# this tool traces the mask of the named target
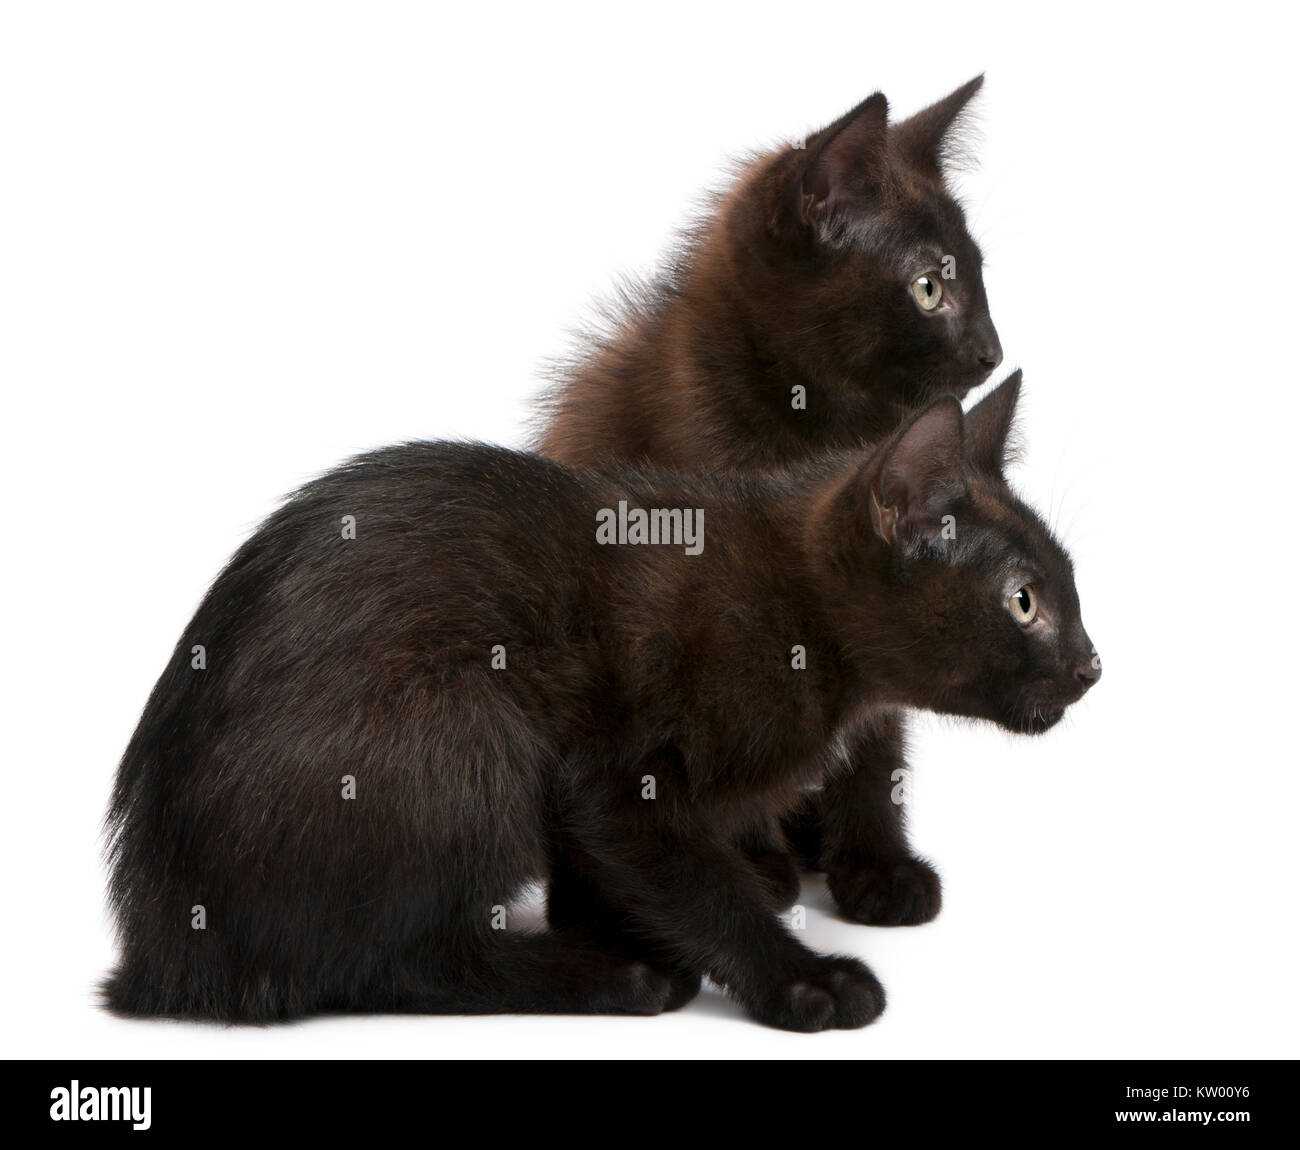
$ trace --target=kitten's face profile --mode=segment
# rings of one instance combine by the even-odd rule
[[[943,162],[952,151],[954,124],[983,80],[978,78],[931,107],[896,125],[887,124],[887,100],[878,93],[806,142],[773,158],[759,173],[747,195],[762,204],[771,250],[763,255],[773,277],[765,328],[812,377],[889,396],[902,408],[946,394],[961,396],[984,380],[1001,361],[1002,351],[985,296],[980,251],[967,232],[964,214],[944,183]]]
[[[924,595],[936,596],[963,621],[964,643],[942,660],[931,660],[931,672],[944,687],[930,702],[932,710],[988,720],[1016,733],[1041,733],[1053,727],[1101,676],[1100,660],[1082,623],[1070,560],[1035,514],[1016,500],[1004,483],[977,476],[971,479],[968,505],[956,508],[958,538],[966,537],[961,546],[953,546],[948,569],[922,561],[912,571],[915,586]]]
[[[909,704],[943,713],[988,720],[1016,733],[1040,733],[1054,726],[1101,676],[1100,661],[1084,628],[1069,557],[1037,515],[1014,496],[1002,476],[1005,445],[1021,381],[1018,372],[964,416],[955,398],[938,400],[908,424],[874,464],[865,499],[872,555],[883,565],[889,590],[885,616],[896,635],[883,635],[878,624],[861,641],[865,653],[896,645],[896,673],[910,692]]]
[[[833,347],[839,366],[846,379],[863,381],[915,404],[946,393],[961,397],[984,381],[1002,360],[1002,349],[990,316],[982,275],[982,256],[967,232],[961,208],[941,189],[925,185],[894,189],[895,202],[881,209],[881,218],[847,229],[840,243],[845,245],[828,259],[825,274],[827,318],[840,308],[840,318],[830,322],[841,337]],[[869,326],[860,321],[863,314],[873,315]]]

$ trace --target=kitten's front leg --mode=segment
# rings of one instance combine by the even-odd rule
[[[896,711],[879,719],[871,729],[857,735],[848,747],[849,770],[831,779],[819,796],[814,796],[817,816],[814,823],[820,867],[827,873],[829,887],[842,914],[852,921],[875,925],[915,925],[935,919],[941,906],[941,882],[933,866],[913,854],[906,838],[903,805],[894,798],[901,797],[905,774],[903,715]],[[809,837],[810,829],[806,824],[793,833]]]
[[[601,868],[601,892],[625,909],[635,933],[650,939],[683,966],[705,973],[730,991],[755,1019],[775,1027],[805,1032],[865,1026],[884,1009],[885,994],[872,972],[855,958],[817,955],[798,942],[770,910],[769,893],[757,871],[735,846],[715,838],[710,831],[677,818],[660,822],[654,813],[618,818],[619,835],[603,834],[582,846]]]
[[[701,978],[697,971],[686,967],[664,948],[637,932],[626,911],[615,903],[602,887],[599,864],[569,837],[557,834],[551,847],[551,869],[547,898],[547,920],[552,930],[564,936],[584,940],[601,949],[646,963],[671,981],[672,988],[665,1010],[676,1010],[693,999],[699,993]]]
[[[790,909],[799,899],[801,888],[799,873],[784,836],[779,820],[774,818],[765,823],[749,829],[739,837],[738,847],[756,870],[767,894],[768,906],[779,913]]]

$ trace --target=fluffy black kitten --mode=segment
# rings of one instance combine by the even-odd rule
[[[676,250],[663,272],[650,283],[629,289],[608,322],[561,371],[544,404],[546,423],[538,444],[543,454],[567,463],[643,462],[680,469],[771,469],[827,450],[856,448],[893,430],[906,413],[941,394],[963,395],[987,378],[1003,356],[984,290],[981,254],[944,176],[959,119],[982,83],[980,76],[909,119],[889,125],[887,101],[879,92],[799,146],[788,146],[754,159]]]
[[[656,1012],[686,1002],[707,973],[763,1022],[800,1031],[865,1025],[884,1008],[883,990],[862,963],[810,952],[778,920],[763,876],[733,844],[746,828],[788,811],[806,787],[839,768],[836,741],[902,705],[982,718],[1025,733],[1048,728],[1096,677],[1066,554],[1001,479],[1002,452],[1018,380],[964,416],[955,398],[937,400],[882,446],[778,478],[708,480],[663,474],[597,475],[504,449],[466,444],[413,444],[368,454],[306,486],[264,524],[215,581],[154,690],[121,764],[110,811],[113,900],[122,956],[104,991],[119,1013],[238,1020],[277,1020],[325,1010],[450,1012]],[[523,884],[554,871],[551,931],[532,935],[497,929]]]

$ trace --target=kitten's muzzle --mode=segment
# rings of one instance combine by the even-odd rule
[[[999,366],[1003,359],[1003,351],[997,331],[990,319],[987,319],[972,332],[973,350],[974,357],[980,367],[987,375]]]
[[[1079,688],[1079,697],[1099,681],[1102,673],[1102,666],[1099,654],[1086,635],[1081,632],[1079,636],[1080,641],[1075,648],[1075,678]]]

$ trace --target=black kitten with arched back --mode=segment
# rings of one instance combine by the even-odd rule
[[[777,477],[715,479],[630,470],[600,475],[496,447],[418,443],[368,454],[306,486],[261,527],[214,582],[152,694],[120,767],[111,807],[111,898],[119,929],[121,962],[104,987],[109,1006],[123,1014],[263,1021],[326,1011],[655,1013],[685,1003],[708,974],[764,1023],[804,1031],[866,1025],[884,1008],[883,990],[861,962],[809,951],[778,920],[764,876],[734,843],[791,809],[806,788],[838,770],[838,742],[906,705],[984,719],[1022,733],[1046,729],[1096,679],[1066,556],[1038,518],[1011,494],[1001,476],[1001,449],[1016,389],[1011,384],[964,416],[955,398],[939,399],[883,444]],[[496,930],[525,884],[554,872],[551,932]],[[666,534],[655,543],[626,528],[639,509]]]
[[[663,274],[650,283],[629,289],[608,322],[561,371],[545,404],[548,421],[539,443],[541,452],[568,464],[647,463],[694,471],[783,467],[884,436],[917,405],[942,394],[964,395],[1000,363],[1002,352],[985,297],[981,256],[945,177],[961,146],[960,121],[983,80],[979,76],[925,110],[891,125],[885,97],[878,92],[799,146],[787,146],[756,158],[680,245]],[[850,769],[809,801],[787,828],[806,864],[825,869],[839,907],[852,920],[881,925],[919,923],[933,918],[940,906],[939,876],[910,850],[891,779],[905,762],[902,711],[879,720],[844,748]],[[747,845],[786,904],[795,900],[800,884],[779,829],[771,828]]]

